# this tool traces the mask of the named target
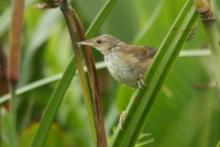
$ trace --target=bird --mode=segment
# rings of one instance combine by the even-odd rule
[[[89,46],[96,49],[102,53],[104,57],[104,61],[106,65],[108,70],[115,80],[128,86],[129,87],[136,89],[137,88],[142,88],[146,85],[144,82],[144,75],[149,65],[151,60],[154,56],[156,53],[157,49],[151,47],[132,45],[126,43],[111,35],[107,34],[103,34],[103,35],[86,40],[78,42],[77,45],[81,46],[86,45],[84,46]]]

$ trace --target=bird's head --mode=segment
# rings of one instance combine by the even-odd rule
[[[125,43],[123,43],[123,42],[114,37],[110,35],[105,34],[94,38],[92,38],[88,40],[83,41],[76,43],[79,45],[85,45],[90,46],[97,49],[99,51],[103,54],[105,55],[106,54],[110,52],[114,49],[115,49]]]

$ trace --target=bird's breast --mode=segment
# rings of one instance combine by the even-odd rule
[[[104,58],[105,62],[107,66],[108,70],[111,74],[116,80],[125,84],[132,87],[136,87],[137,83],[138,75],[139,74],[130,64],[125,61],[127,60],[123,60],[123,58],[117,54],[111,53],[112,54],[105,55]]]

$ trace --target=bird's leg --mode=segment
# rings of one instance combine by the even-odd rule
[[[142,75],[141,73],[138,78],[138,88],[143,88],[145,85],[146,87],[146,85],[143,79],[144,77],[143,73]]]
[[[120,130],[123,130],[123,124],[125,120],[126,114],[126,112],[124,110],[120,115],[119,122],[119,126]]]

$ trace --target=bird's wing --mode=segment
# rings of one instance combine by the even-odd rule
[[[143,62],[151,58],[155,55],[157,50],[154,48],[149,47],[137,46],[129,45],[126,49],[126,51],[125,52],[131,56],[137,59],[139,63],[140,62]]]
[[[123,47],[123,53],[122,51],[120,55],[122,59],[123,57],[124,64],[128,65],[132,68],[136,69],[137,72],[143,73],[146,69],[149,63],[151,58],[155,55],[156,51],[156,49],[148,47],[138,46],[128,45]]]

